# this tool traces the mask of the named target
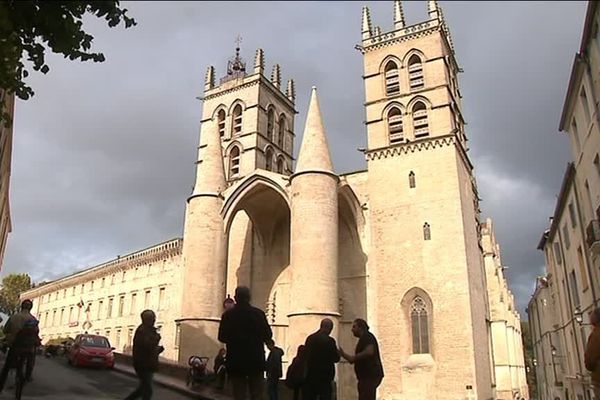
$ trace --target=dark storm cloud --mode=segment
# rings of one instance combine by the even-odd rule
[[[206,65],[216,65],[218,78],[223,74],[227,59],[233,55],[235,35],[243,35],[242,53],[251,69],[256,47],[265,49],[268,75],[274,62],[281,63],[284,81],[293,76],[297,86],[296,153],[300,143],[310,87],[317,85],[336,170],[343,172],[366,167],[358,148],[365,145],[361,55],[352,48],[360,41],[361,2],[168,3],[134,2],[125,4],[140,25],[132,29],[108,29],[93,19],[85,21],[95,37],[94,48],[106,52],[107,62],[99,64],[70,62],[54,55],[50,59],[51,72],[47,75],[33,74],[30,81],[37,95],[30,101],[17,103],[11,188],[13,228],[2,273],[27,270],[37,280],[53,278],[182,234],[185,200],[193,184],[201,105],[195,98],[201,94]],[[529,298],[536,275],[542,273],[543,261],[535,248],[550,215],[568,157],[568,141],[556,131],[573,57],[579,43],[585,9],[585,2],[441,2],[453,36],[459,63],[466,72],[460,76],[468,134],[485,216],[493,216],[511,283],[522,310]],[[384,30],[392,26],[392,1],[371,3],[373,22]],[[426,2],[404,2],[408,24],[426,19]]]

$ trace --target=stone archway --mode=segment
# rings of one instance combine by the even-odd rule
[[[272,327],[276,343],[284,349],[287,359],[289,355],[287,340],[287,316],[290,294],[289,288],[290,284],[289,264],[290,260],[290,208],[285,190],[273,179],[263,174],[250,176],[239,184],[226,200],[223,212],[225,220],[227,243],[227,269],[226,292],[232,296],[236,286],[243,285],[250,287],[252,294],[252,303],[266,312],[268,320]]]

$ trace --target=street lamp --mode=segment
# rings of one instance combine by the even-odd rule
[[[580,306],[577,306],[575,309],[573,316],[574,316],[576,322],[580,325],[584,324],[583,323],[582,310],[581,312]]]

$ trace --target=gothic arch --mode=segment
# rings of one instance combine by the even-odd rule
[[[399,102],[395,101],[393,101],[389,103],[383,108],[381,116],[382,120],[385,120],[390,110],[395,107],[400,109],[402,115],[406,114],[407,110],[407,108]]]
[[[237,140],[233,140],[226,148],[224,154],[227,155],[228,155],[231,150],[234,146],[236,146],[240,148],[240,153],[242,153],[244,152],[244,148],[241,142]]]
[[[235,99],[237,100],[233,101],[228,110],[228,116],[232,115],[233,111],[233,110],[238,104],[241,105],[242,109],[242,114],[246,109],[246,105],[244,101],[240,99]]]
[[[427,326],[428,330],[427,334],[428,344],[428,351],[425,353],[434,355],[434,332],[433,328],[434,314],[434,306],[430,296],[426,291],[418,287],[413,287],[406,292],[403,297],[401,303],[402,315],[405,322],[405,326],[409,328],[407,332],[410,333],[411,343],[413,338],[413,333],[411,317],[411,313],[415,300],[421,299],[426,310],[427,320]]]
[[[235,214],[240,208],[240,204],[249,196],[255,193],[260,189],[273,191],[281,197],[286,204],[288,209],[290,209],[290,202],[286,191],[279,183],[264,174],[261,171],[257,171],[243,179],[238,183],[233,191],[226,197],[221,213],[224,220],[225,232],[228,232]]]
[[[394,55],[388,55],[382,60],[380,64],[379,69],[380,74],[384,74],[385,70],[386,67],[389,61],[394,61],[396,64],[398,69],[400,69],[403,67],[402,60],[396,56]]]
[[[407,105],[406,109],[408,113],[412,113],[412,110],[416,102],[423,102],[425,105],[427,110],[431,110],[432,106],[432,104],[429,99],[424,96],[420,95],[419,95],[412,98]]]
[[[406,52],[404,57],[402,60],[402,66],[406,68],[410,59],[413,55],[418,55],[421,60],[423,64],[428,61],[425,55],[421,50],[414,48],[413,48]]]
[[[211,117],[212,120],[216,119],[219,111],[222,110],[224,110],[227,116],[228,114],[228,110],[226,105],[222,103],[221,103],[214,109],[212,114]]]

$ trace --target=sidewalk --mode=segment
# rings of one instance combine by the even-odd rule
[[[165,387],[194,399],[211,400],[231,400],[231,397],[211,387],[201,386],[194,390],[189,389],[183,381],[157,372],[154,376],[154,382]],[[134,369],[128,365],[120,363],[115,363],[114,370],[121,373],[133,376],[136,376]]]

